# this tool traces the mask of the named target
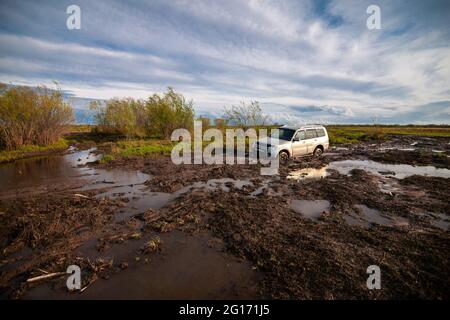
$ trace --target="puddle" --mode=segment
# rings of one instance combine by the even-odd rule
[[[241,189],[245,186],[253,186],[252,182],[248,180],[239,180],[228,178],[222,178],[218,179],[211,179],[206,182],[197,182],[188,188],[198,189],[213,190],[219,188],[226,192],[230,191],[230,187],[233,186],[234,188]]]
[[[0,183],[0,191],[18,190],[24,188],[49,187],[53,187],[58,183],[75,185],[81,183],[83,186],[79,189],[80,191],[87,190],[99,189],[107,187],[116,187],[124,185],[134,185],[144,183],[150,176],[139,172],[116,169],[110,170],[96,169],[85,166],[86,164],[97,160],[100,156],[94,154],[95,148],[87,150],[78,151],[61,156],[61,155],[48,156],[21,160],[6,164],[0,166],[0,176],[2,176]]]
[[[149,208],[158,209],[168,204],[173,198],[171,194],[149,192],[144,183],[151,177],[141,172],[116,169],[107,170],[93,168],[85,165],[98,159],[102,156],[94,154],[95,148],[76,152],[72,147],[72,152],[62,156],[58,155],[20,160],[0,166],[0,175],[2,179],[0,183],[0,193],[4,196],[14,196],[20,193],[43,191],[44,192],[52,191],[57,188],[66,189],[72,189],[74,193],[83,193],[83,191],[96,190],[104,191],[95,196],[99,198],[106,197],[115,197],[127,198],[126,207],[122,209],[123,217],[144,211]]]
[[[299,213],[304,217],[312,220],[317,221],[321,214],[325,211],[325,212],[329,211],[330,207],[329,201],[325,200],[292,200],[290,204],[291,208],[296,212]]]
[[[450,224],[450,220],[448,216],[444,214],[434,214],[432,215],[436,218],[434,219],[433,219],[432,223],[434,226],[439,228],[445,231],[449,230]]]
[[[437,168],[433,166],[414,166],[403,164],[385,164],[369,160],[345,160],[343,161],[336,161],[329,164],[327,168],[335,170],[344,175],[348,175],[353,169],[359,169],[367,171],[377,175],[382,175],[389,176],[401,179],[414,175],[419,175],[437,177],[450,178],[450,169]]]
[[[288,179],[299,180],[312,178],[311,179],[325,178],[330,175],[329,170],[335,170],[344,175],[349,175],[353,169],[358,169],[367,171],[379,176],[393,177],[401,179],[414,175],[418,175],[434,177],[450,178],[450,169],[438,168],[431,166],[415,166],[403,164],[386,164],[377,162],[370,160],[344,160],[342,161],[335,161],[331,162],[326,166],[319,169],[311,168],[307,168],[291,171],[287,177]]]
[[[299,180],[306,179],[317,179],[326,177],[326,176],[330,174],[327,172],[327,167],[323,167],[318,169],[314,168],[307,168],[291,171],[287,177],[287,179]]]
[[[409,152],[417,150],[415,149],[417,148],[405,147],[383,147],[378,149],[381,151],[389,151],[393,150]]]
[[[420,216],[425,216],[430,219],[430,223],[434,226],[444,231],[448,231],[450,228],[450,216],[447,215],[442,213],[421,213]]]
[[[391,227],[394,226],[408,226],[409,224],[408,219],[401,217],[396,217],[392,219],[388,217],[384,216],[377,210],[361,204],[355,205],[356,210],[358,211],[346,216],[345,214],[344,219],[348,225],[355,226],[359,226],[363,227],[368,228],[376,224],[378,225]]]
[[[331,147],[332,150],[341,151],[346,151],[350,149],[346,147],[345,147]]]
[[[71,294],[62,289],[54,290],[50,284],[45,283],[27,292],[23,299],[167,299],[254,299],[258,297],[257,284],[260,276],[249,264],[209,246],[207,241],[212,238],[207,234],[190,235],[176,231],[161,235],[162,242],[162,252],[149,255],[141,255],[139,263],[134,260],[137,251],[144,241],[131,241],[125,244],[115,246],[103,255],[113,258],[117,261],[127,261],[129,265],[127,269],[119,272],[107,280],[100,279],[95,282],[84,292]],[[144,262],[146,257],[149,262]]]

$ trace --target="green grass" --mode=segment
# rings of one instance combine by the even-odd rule
[[[106,154],[108,155],[103,155],[99,162],[103,164],[104,164],[111,161],[115,160],[115,157],[111,155],[110,155]]]
[[[0,151],[0,163],[3,163],[17,160],[34,156],[47,154],[49,153],[61,151],[67,149],[69,146],[68,141],[64,139],[60,139],[59,141],[54,144],[46,146],[28,145],[15,150],[7,151],[8,150]]]
[[[113,145],[111,149],[112,155],[120,156],[125,157],[134,157],[156,155],[170,155],[172,149],[174,145],[171,141],[156,139],[148,139],[144,140],[121,140],[117,142]]]
[[[372,141],[377,142],[389,140],[389,135],[410,135],[434,137],[450,137],[450,127],[430,127],[408,126],[381,126],[377,125],[373,126],[365,125],[367,126],[345,125],[332,125],[326,126],[329,134],[330,144],[344,144],[368,141]]]

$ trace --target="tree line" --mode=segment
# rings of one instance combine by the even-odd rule
[[[66,102],[60,89],[49,89],[45,87],[34,88],[19,86],[9,87],[0,83],[0,148],[8,150],[17,149],[26,145],[40,145],[45,146],[57,142],[62,136],[67,128],[74,120],[73,111],[70,103]],[[156,137],[164,139],[170,138],[171,133],[178,128],[192,129],[195,117],[193,101],[185,99],[183,95],[175,92],[171,87],[166,92],[159,94],[154,94],[145,99],[123,98],[115,98],[104,101],[92,101],[89,108],[94,111],[94,119],[96,126],[92,129],[94,133],[119,135],[131,138]],[[224,109],[222,118],[216,120],[216,126],[223,129],[228,125],[240,126],[245,128],[267,124],[268,118],[263,113],[257,101],[252,101],[248,104],[242,101],[240,105]],[[200,117],[205,128],[211,125],[208,118]]]

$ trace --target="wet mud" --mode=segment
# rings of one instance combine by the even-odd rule
[[[281,166],[278,176],[261,176],[259,165],[174,165],[168,157],[117,159],[104,165],[97,162],[98,154],[93,149],[77,151],[51,159],[33,159],[1,166],[0,171],[6,179],[0,183],[1,257],[0,293],[2,298],[51,299],[211,298],[350,299],[444,299],[450,296],[449,232],[450,218],[449,140],[408,136],[399,136],[379,144],[365,143],[332,148],[320,158],[308,157],[293,159]],[[83,271],[83,292],[67,292],[64,276],[40,281],[26,282],[36,276],[64,271],[70,263],[80,265]],[[379,265],[382,273],[382,290],[367,290],[367,269],[370,265]]]

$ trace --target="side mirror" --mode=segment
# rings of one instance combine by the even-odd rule
[[[300,141],[299,137],[297,136],[296,135],[293,139],[293,141]]]

